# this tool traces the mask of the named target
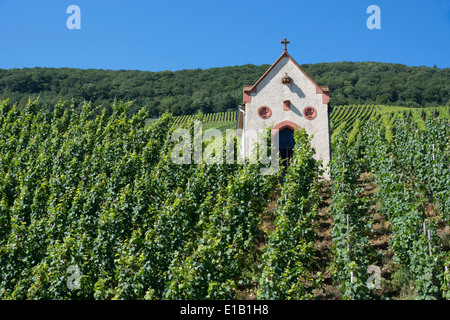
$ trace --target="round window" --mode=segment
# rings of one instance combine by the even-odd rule
[[[266,119],[270,118],[271,114],[271,109],[269,107],[265,106],[261,106],[258,110],[258,114],[260,118],[265,119]]]
[[[317,115],[317,112],[315,108],[311,106],[309,106],[305,108],[304,107],[303,114],[306,119],[311,120],[315,119]]]

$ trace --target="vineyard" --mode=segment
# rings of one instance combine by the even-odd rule
[[[202,126],[203,130],[214,129],[220,130],[224,135],[227,129],[232,130],[236,128],[236,111],[229,111],[225,112],[205,114],[202,119]],[[192,115],[186,115],[174,117],[173,125],[177,128],[179,128],[185,125],[190,121],[194,120],[196,116]]]
[[[236,120],[236,112],[234,111],[230,111],[226,112],[214,113],[204,115],[202,122],[206,123],[215,122],[232,122]],[[180,126],[185,124],[194,118],[196,116],[189,115],[186,115],[182,116],[178,116],[174,118],[174,125],[176,126]]]
[[[126,116],[131,104],[115,104],[111,116],[104,110],[100,115],[87,103],[79,110],[69,103],[62,102],[56,105],[53,112],[39,110],[36,103],[30,102],[23,111],[3,100],[0,107],[0,299],[360,299],[450,299],[450,108],[399,109],[383,106],[335,106],[331,118],[333,159],[330,164],[331,181],[323,181],[321,163],[315,159],[308,135],[302,129],[295,132],[295,150],[289,166],[274,175],[260,175],[264,164],[237,163],[210,163],[175,165],[171,158],[176,142],[171,139],[173,130],[182,127],[193,133],[195,120],[201,120],[206,128],[235,128],[236,112],[174,117],[168,114],[148,123],[149,114],[143,109],[133,116]]]

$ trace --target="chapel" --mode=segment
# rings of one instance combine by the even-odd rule
[[[241,152],[245,157],[249,157],[256,142],[260,131],[272,125],[272,135],[278,135],[279,141],[279,156],[283,159],[288,159],[292,156],[295,143],[293,133],[297,128],[304,128],[309,135],[313,135],[311,143],[316,153],[316,159],[323,159],[323,167],[327,166],[331,156],[330,133],[330,115],[329,90],[327,86],[319,86],[300,66],[287,51],[288,42],[285,37],[281,42],[284,46],[283,53],[259,79],[255,84],[243,86],[243,104],[237,109],[237,134],[241,139]]]

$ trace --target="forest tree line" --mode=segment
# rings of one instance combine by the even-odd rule
[[[53,68],[0,69],[0,99],[8,99],[23,109],[29,100],[39,99],[39,104],[50,111],[59,100],[72,100],[77,105],[84,101],[90,101],[95,106],[103,106],[110,109],[114,101],[134,101],[134,107],[128,111],[133,114],[142,107],[146,108],[151,117],[158,117],[167,110],[176,115],[196,114],[199,110],[205,113],[233,110],[242,102],[242,90],[244,85],[252,85],[268,69],[269,65],[258,66],[249,64],[241,66],[234,66],[217,68],[154,72],[148,71]],[[450,68],[441,69],[436,67],[415,67],[398,64],[371,62],[336,62],[332,63],[304,64],[300,66],[320,85],[326,85],[330,88],[332,105],[366,104],[375,104],[422,107],[450,105]]]

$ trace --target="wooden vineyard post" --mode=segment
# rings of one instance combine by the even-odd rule
[[[346,217],[347,229],[347,250],[350,256],[350,250],[349,235],[349,216],[347,213]]]
[[[432,256],[432,252],[431,239],[431,230],[427,230],[428,234],[428,238],[429,250],[429,255]]]
[[[426,224],[424,221],[423,226],[424,235],[427,237],[428,241],[429,255],[431,258],[432,254],[431,235],[431,230],[430,230],[426,228]],[[432,273],[431,276],[431,280],[434,286],[435,284],[436,286],[435,282],[435,278],[434,280]],[[445,268],[447,268],[446,265]],[[435,298],[437,298],[436,296]]]
[[[349,214],[346,215],[347,234],[347,250],[349,255],[349,259],[351,260],[350,249],[350,243],[349,238],[350,234],[349,229]],[[350,273],[350,282],[353,283],[353,280],[354,274],[352,270]],[[350,299],[353,300],[353,296],[351,294]]]

